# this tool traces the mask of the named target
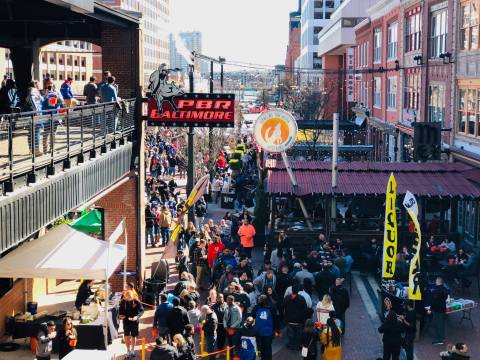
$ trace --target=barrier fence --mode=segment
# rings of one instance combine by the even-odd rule
[[[34,172],[36,168],[51,165],[59,161],[68,160],[72,157],[112,143],[117,139],[121,139],[132,133],[135,128],[135,99],[126,99],[119,103],[115,102],[95,104],[62,109],[31,112],[16,113],[0,115],[0,180],[11,179],[22,173]]]

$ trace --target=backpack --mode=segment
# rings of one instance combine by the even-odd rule
[[[257,331],[260,336],[269,336],[273,335],[273,316],[270,307],[260,307],[256,310],[255,317],[255,326]]]

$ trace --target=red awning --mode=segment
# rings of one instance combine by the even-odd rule
[[[348,195],[380,195],[385,193],[390,173],[393,172],[396,178],[398,193],[403,194],[408,190],[418,196],[446,197],[455,196],[474,198],[480,198],[480,187],[467,179],[463,172],[468,170],[471,177],[473,171],[480,171],[463,164],[420,164],[398,163],[340,163],[337,179],[337,186],[334,193]],[[268,170],[267,185],[267,192],[274,194],[294,194],[298,196],[303,196],[315,194],[331,194],[331,169],[303,170],[295,170],[294,172],[299,186],[295,190],[286,171],[278,168]],[[305,168],[308,164],[296,165]],[[332,164],[323,162],[323,166]],[[384,169],[380,170],[383,164]]]

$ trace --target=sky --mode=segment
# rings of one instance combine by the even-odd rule
[[[289,12],[295,11],[298,6],[298,0],[170,0],[171,8],[171,20],[172,30],[176,32],[189,31],[202,31],[202,52],[206,55],[216,58],[220,56],[225,57],[227,61],[237,61],[260,64],[271,65],[284,64],[288,39],[288,28]]]

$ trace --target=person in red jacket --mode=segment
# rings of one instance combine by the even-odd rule
[[[215,260],[217,258],[218,254],[222,252],[225,247],[225,246],[221,241],[220,237],[216,236],[213,236],[213,240],[208,246],[208,250],[207,257],[208,263],[211,269],[213,269]]]

